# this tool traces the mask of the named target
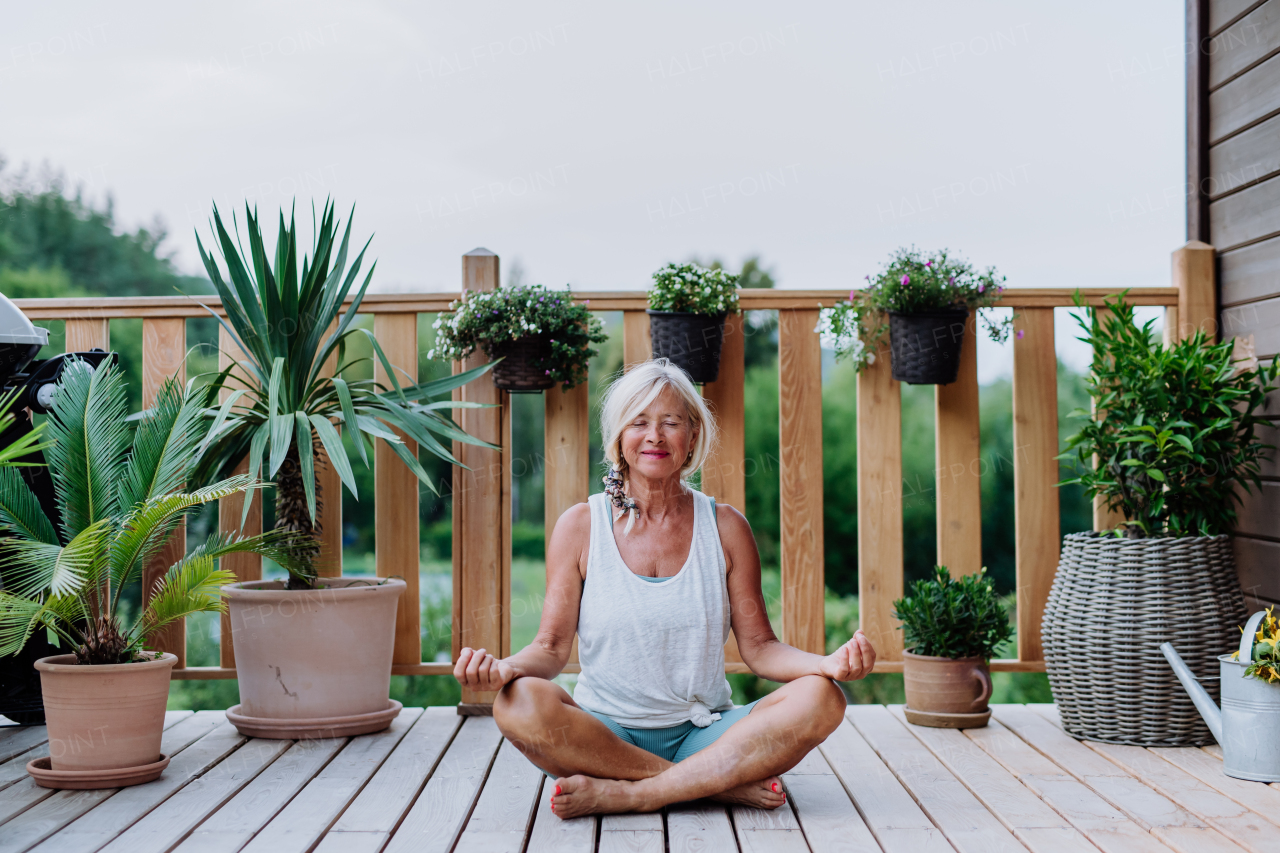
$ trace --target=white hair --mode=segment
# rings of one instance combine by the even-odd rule
[[[634,365],[630,370],[616,378],[605,393],[601,411],[601,432],[605,459],[625,481],[629,468],[621,452],[621,435],[626,426],[667,388],[672,389],[685,405],[691,424],[698,432],[690,453],[680,470],[680,478],[686,481],[703,466],[716,442],[718,430],[713,414],[685,371],[665,358],[658,358]],[[633,513],[627,529],[635,518]]]

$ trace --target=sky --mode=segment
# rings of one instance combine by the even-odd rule
[[[344,212],[355,204],[354,235],[373,238],[374,290],[457,290],[462,253],[483,245],[530,281],[579,289],[644,289],[652,272],[669,261],[720,259],[731,268],[756,255],[786,288],[847,288],[875,272],[896,246],[945,247],[1007,276],[1007,287],[1168,286],[1171,252],[1185,241],[1183,5],[1165,0],[1033,2],[901,2],[397,3],[365,2],[285,2],[9,4],[0,31],[0,153],[14,170],[56,168],[96,199],[111,193],[122,226],[164,222],[177,265],[199,273],[194,230],[206,236],[211,208],[305,209],[331,196]],[[1008,353],[985,343],[979,357],[984,381],[1008,372]],[[1059,316],[1060,353],[1079,366],[1083,357],[1066,316]]]

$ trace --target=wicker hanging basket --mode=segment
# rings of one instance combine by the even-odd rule
[[[493,359],[503,358],[492,371],[494,385],[511,393],[540,393],[556,383],[547,373],[553,354],[549,335],[532,335],[492,345],[487,354]]]
[[[666,358],[686,371],[694,383],[714,382],[718,375],[723,338],[725,314],[707,315],[682,312],[667,312],[647,310],[650,320],[650,329],[653,358]]]
[[[928,384],[945,385],[954,382],[957,377],[962,344],[969,313],[967,308],[959,307],[926,312],[914,313],[888,312],[890,319],[890,339],[893,378],[899,381],[919,385]]]
[[[1228,536],[1133,539],[1119,539],[1090,532],[1065,535],[1059,566],[1048,598],[1042,628],[1046,671],[1065,729],[1077,738],[1142,746],[1186,746],[1213,743],[1212,736],[1158,647],[1170,641],[1209,693],[1217,700],[1218,684],[1218,656],[1238,645],[1240,628],[1247,614]]]

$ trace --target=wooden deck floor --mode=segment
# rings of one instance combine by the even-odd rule
[[[1274,851],[1280,823],[1280,789],[1225,777],[1217,749],[1148,749],[1079,743],[1060,730],[1053,706],[997,706],[991,727],[964,732],[907,726],[898,707],[851,706],[844,726],[785,777],[789,804],[774,812],[697,803],[666,809],[662,814],[560,820],[551,814],[542,775],[501,738],[491,718],[458,718],[453,708],[406,709],[385,733],[346,739],[295,742],[243,738],[219,712],[169,712],[163,749],[173,760],[160,781],[116,791],[55,792],[35,786],[23,770],[28,760],[46,753],[44,728],[0,728],[0,853],[27,851],[157,853],[164,851],[361,851],[450,851],[654,851],[901,851],[905,853],[1023,851]]]

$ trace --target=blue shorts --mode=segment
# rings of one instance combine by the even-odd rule
[[[624,741],[673,763],[678,763],[711,745],[735,723],[749,714],[758,700],[720,712],[720,719],[703,728],[699,728],[689,721],[673,726],[658,728],[632,728],[623,726],[611,717],[582,709],[601,721],[615,734]],[[548,778],[557,778],[547,772]]]

